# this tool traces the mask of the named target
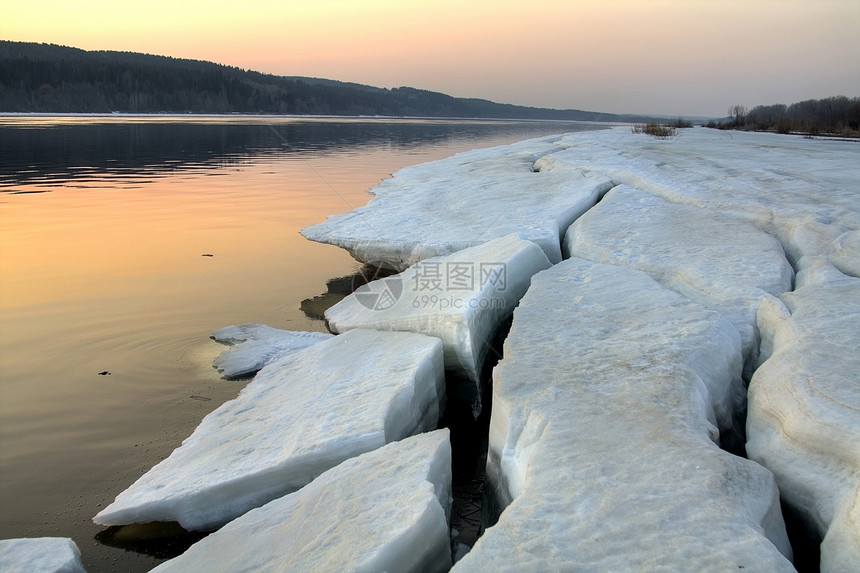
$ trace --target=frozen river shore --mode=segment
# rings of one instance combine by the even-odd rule
[[[404,331],[417,324],[466,325],[464,332],[488,333],[486,294],[533,275],[528,292],[504,299],[504,312],[492,311],[494,324],[513,313],[513,327],[494,375],[485,496],[495,509],[482,536],[454,566],[456,570],[638,570],[656,567],[693,570],[791,570],[793,564],[781,508],[789,508],[821,542],[821,570],[841,571],[860,560],[860,389],[856,354],[860,331],[860,152],[856,143],[776,135],[684,130],[674,139],[658,140],[617,128],[609,131],[559,136],[473,152],[403,170],[379,186],[369,205],[305,230],[306,237],[344,247],[358,259],[401,269],[426,261],[399,283],[371,283],[366,291],[400,300],[436,300],[436,305],[415,304],[415,320],[365,321],[358,328]],[[438,523],[417,517],[430,510],[449,516],[444,472],[433,469],[402,495],[427,487],[426,502],[408,505],[393,495],[373,506],[374,524],[382,529],[400,524],[387,522],[385,507],[414,507],[416,527],[399,537],[407,548],[426,535],[430,547],[439,548]],[[500,249],[498,259],[475,257],[462,250],[513,236],[538,244],[552,268],[508,263]],[[288,386],[294,380],[276,375],[270,348],[260,345],[261,382]],[[388,307],[357,293],[350,298],[367,314],[383,316]],[[282,351],[304,361],[303,375],[313,379],[313,348]],[[437,464],[437,449],[422,463],[416,449],[403,457],[404,464]],[[238,416],[254,416],[254,404],[228,405]],[[443,300],[461,309],[425,318]],[[322,495],[329,503],[318,512],[337,514],[341,502]],[[436,378],[415,379],[409,387],[426,386],[441,387]],[[336,556],[343,547],[334,541],[320,547]],[[230,527],[232,537],[243,533],[241,516]],[[481,273],[481,262],[506,274]],[[389,570],[411,570],[405,559]],[[311,481],[315,493],[330,482]],[[287,387],[282,410],[292,407]],[[182,566],[194,568],[191,551]],[[266,520],[278,519],[267,504]],[[259,551],[278,551],[275,541]],[[289,568],[288,555],[277,562]]]

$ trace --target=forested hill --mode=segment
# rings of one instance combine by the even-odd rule
[[[572,110],[554,110],[495,103],[487,100],[458,98],[439,93],[406,87],[388,89],[315,78],[274,76],[208,62],[126,52],[92,51],[46,44],[0,41],[0,112],[94,113],[102,112],[155,113],[161,112],[344,115],[363,115],[538,119],[635,122],[649,119],[644,117]]]

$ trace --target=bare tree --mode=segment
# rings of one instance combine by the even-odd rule
[[[729,116],[733,116],[735,124],[739,125],[746,114],[746,109],[743,105],[739,104],[735,104],[730,106],[728,112]]]

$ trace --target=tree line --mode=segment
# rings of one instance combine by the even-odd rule
[[[326,115],[371,115],[425,117],[452,117],[633,122],[651,119],[646,117],[574,110],[558,110],[501,104],[482,99],[456,98],[445,94],[407,87],[389,89],[315,78],[276,76],[208,62],[126,52],[84,50],[47,44],[0,41],[0,111],[42,113],[215,113]]]
[[[822,99],[811,99],[787,105],[783,104],[760,105],[748,110],[744,106],[737,104],[730,107],[728,117],[720,122],[714,121],[707,123],[708,127],[761,131],[770,131],[780,133],[800,133],[812,135],[827,135],[847,137],[860,137],[860,97],[849,98],[845,96],[836,96]]]

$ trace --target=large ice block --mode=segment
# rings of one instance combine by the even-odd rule
[[[335,332],[343,332],[356,328],[418,332],[440,338],[443,343],[446,368],[477,383],[495,330],[502,320],[510,316],[529,285],[532,275],[549,267],[550,263],[542,250],[533,242],[510,235],[445,256],[431,258],[418,263],[399,274],[369,283],[327,310],[325,315],[330,329]]]
[[[770,297],[762,305],[758,318],[763,340],[762,363],[750,382],[747,450],[750,457],[774,471],[783,499],[823,536],[821,571],[844,571],[840,563],[860,563],[860,446],[860,352],[860,279],[842,274],[822,258],[803,257],[800,261],[797,289],[778,298]]]
[[[292,331],[277,329],[261,324],[244,324],[221,328],[211,333],[211,338],[220,343],[230,345],[230,348],[219,354],[213,361],[213,365],[227,380],[250,375],[258,371],[267,364],[291,352],[305,348],[330,337],[328,333]]]
[[[194,545],[182,555],[162,564],[152,571],[159,573],[197,571],[290,571],[445,572],[451,567],[449,528],[451,500],[451,456],[448,431],[444,429],[404,439],[351,459],[322,474],[302,489],[251,511]]]
[[[759,342],[756,326],[756,310],[766,294],[777,295],[792,289],[794,273],[778,241],[751,224],[710,209],[671,203],[643,191],[623,185],[610,190],[600,203],[572,224],[565,237],[564,248],[566,254],[598,262],[620,265],[643,271],[665,286],[726,316],[739,332],[743,343],[747,380],[756,364]]]
[[[405,168],[369,191],[375,196],[367,205],[344,214],[330,216],[326,221],[302,229],[301,233],[310,240],[341,246],[360,262],[380,263],[397,270],[402,270],[424,259],[448,254],[514,233],[538,244],[553,263],[561,260],[560,240],[563,233],[573,220],[592,206],[612,184],[607,177],[591,175],[547,161],[537,161],[540,157],[559,149],[556,136],[494,148],[470,151],[446,159]]]
[[[194,432],[169,457],[151,469],[94,518],[95,523],[111,525],[157,521],[176,521],[189,530],[213,530],[255,507],[303,487],[321,473],[347,459],[408,436],[436,428],[444,395],[442,344],[437,338],[412,333],[354,330],[290,354],[264,367],[238,396],[206,416]]]
[[[720,450],[713,441],[717,438],[715,404],[741,374],[740,336],[726,319],[664,287],[640,271],[573,258],[536,275],[529,290],[517,308],[502,360],[495,370],[487,468],[488,487],[503,512],[453,570],[466,571],[794,571],[773,475],[757,464]]]

